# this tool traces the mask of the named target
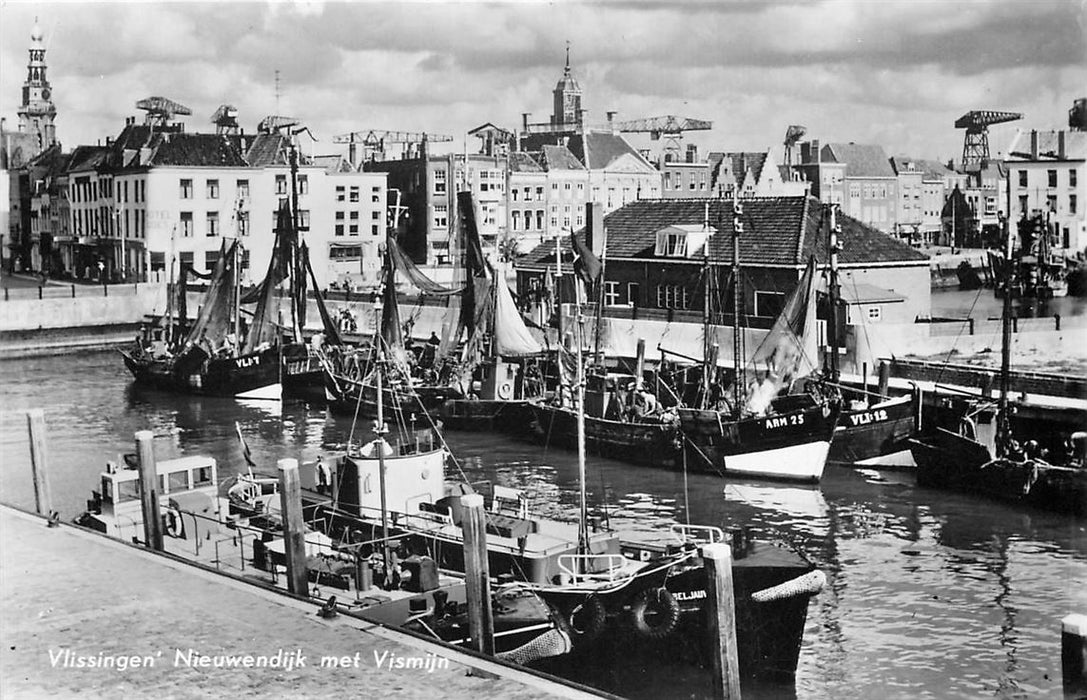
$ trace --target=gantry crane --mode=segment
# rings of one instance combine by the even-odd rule
[[[1020,113],[983,110],[981,111],[970,111],[955,121],[954,125],[956,129],[966,129],[962,157],[962,169],[978,169],[984,166],[990,157],[988,138],[988,126],[1015,121],[1024,116]]]
[[[163,127],[175,116],[180,115],[192,115],[191,111],[188,107],[164,97],[158,96],[153,96],[137,101],[136,107],[147,112],[144,124]]]
[[[680,144],[683,132],[688,131],[712,130],[712,122],[710,121],[667,115],[666,116],[638,119],[612,123],[611,128],[616,131],[631,133],[649,133],[651,140],[655,141],[664,138],[661,157],[663,163],[672,160],[678,160],[680,155]]]
[[[787,129],[784,141],[784,153],[785,165],[790,168],[794,165],[794,147],[806,133],[806,127],[801,125],[790,125]]]
[[[215,112],[212,116],[211,121],[216,127],[216,134],[225,135],[235,135],[240,133],[241,128],[237,120],[238,110],[234,105],[226,104],[222,104]]]
[[[386,145],[399,144],[408,147],[427,142],[449,142],[453,140],[452,136],[419,132],[408,132],[376,129],[367,131],[359,131],[333,136],[333,143],[348,144],[348,157],[353,167],[358,167],[360,163],[357,159],[357,148],[360,144],[363,149],[363,161],[384,160],[387,152]]]

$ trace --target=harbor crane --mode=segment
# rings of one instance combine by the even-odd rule
[[[652,141],[664,140],[662,147],[662,163],[680,159],[680,144],[684,131],[703,131],[712,129],[712,121],[681,117],[670,115],[617,122],[612,122],[611,118],[614,113],[609,113],[609,126],[615,131],[630,133],[648,133]]]
[[[155,127],[165,127],[171,119],[179,115],[192,115],[191,109],[177,102],[161,96],[154,96],[137,101],[136,107],[147,112],[145,124]]]
[[[223,135],[235,135],[240,133],[241,128],[237,120],[238,110],[234,105],[226,104],[222,104],[215,112],[211,118],[212,123],[216,125],[216,134]]]
[[[1023,115],[1019,113],[984,110],[970,111],[955,121],[954,125],[956,129],[966,129],[962,157],[962,167],[966,170],[976,170],[982,168],[990,157],[988,138],[988,127],[992,125],[1010,122],[1022,119]]]
[[[790,125],[787,129],[784,141],[784,164],[791,169],[794,164],[794,148],[807,131],[806,127],[801,125]]]
[[[360,163],[357,159],[357,149],[361,144],[363,153],[363,161],[386,160],[387,146],[394,144],[402,144],[405,149],[427,142],[450,142],[454,140],[452,136],[419,132],[410,132],[374,129],[367,131],[359,131],[333,136],[333,143],[341,144],[348,143],[348,158],[353,167],[358,167]]]

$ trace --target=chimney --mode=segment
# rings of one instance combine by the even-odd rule
[[[529,123],[530,113],[526,112],[527,113],[522,113],[523,132],[524,130],[527,134],[529,130]]]
[[[1036,130],[1031,130],[1031,160],[1038,161],[1039,155],[1038,134]]]
[[[820,143],[818,139],[813,139],[811,142],[811,150],[812,162],[817,163],[821,163],[821,154]]]
[[[588,110],[583,108],[578,110],[577,117],[577,122],[579,126],[585,123],[585,117],[588,111]]]
[[[1062,160],[1066,159],[1066,138],[1064,130],[1058,130],[1058,158]]]
[[[586,204],[586,244],[597,258],[603,258],[604,251],[605,233],[603,221],[603,205],[599,202],[590,202]]]
[[[618,112],[613,110],[606,112],[607,118],[607,124],[609,129],[615,134],[615,128],[614,123]]]

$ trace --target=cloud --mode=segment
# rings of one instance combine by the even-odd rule
[[[949,124],[965,110],[986,108],[1019,110],[1051,127],[1087,83],[1083,3],[1065,0],[978,0],[951,3],[928,0],[832,0],[785,2],[628,2],[289,2],[0,4],[0,112],[13,123],[24,76],[30,25],[38,12],[45,32],[61,136],[67,146],[115,135],[138,98],[161,93],[193,108],[190,129],[206,129],[206,118],[222,102],[236,103],[247,125],[276,110],[305,120],[327,144],[332,134],[362,127],[459,134],[485,121],[516,128],[524,111],[536,121],[546,120],[569,40],[572,65],[592,120],[601,121],[605,110],[617,109],[623,119],[672,113],[715,120],[717,131],[693,136],[748,148],[778,142],[787,123],[805,123],[814,138],[864,141],[885,140],[888,152],[910,151],[919,157],[951,152],[961,137]]]

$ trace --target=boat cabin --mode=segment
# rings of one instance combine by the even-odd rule
[[[123,539],[142,536],[143,519],[140,489],[140,476],[133,459],[126,457],[124,468],[111,461],[100,475],[100,491],[94,492],[94,500],[89,503],[89,527]],[[218,517],[218,476],[216,459],[206,456],[193,456],[161,461],[157,463],[159,504],[165,516],[168,510],[205,513],[210,517]]]

